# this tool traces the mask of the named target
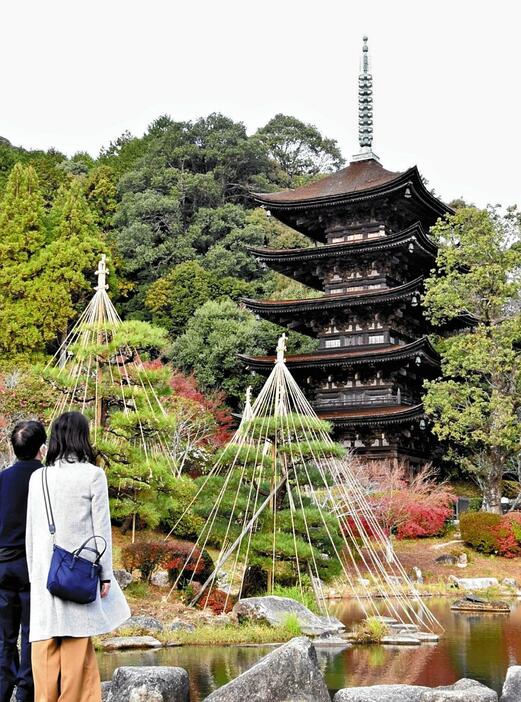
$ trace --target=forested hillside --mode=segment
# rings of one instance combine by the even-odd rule
[[[250,379],[236,359],[237,352],[260,353],[272,351],[280,330],[269,323],[258,321],[237,303],[242,296],[296,297],[315,293],[261,267],[246,250],[247,245],[267,245],[279,248],[313,245],[309,240],[275,221],[253,203],[251,192],[295,187],[344,165],[337,143],[295,118],[278,115],[251,136],[242,124],[217,113],[191,122],[177,122],[167,116],[159,117],[140,138],[125,132],[95,156],[80,152],[70,158],[57,151],[31,151],[0,138],[0,253],[3,266],[0,275],[0,356],[4,369],[19,361],[40,359],[55,351],[90,294],[97,260],[101,252],[109,254],[112,296],[123,318],[146,320],[169,330],[170,346],[164,353],[184,373],[194,372],[203,393],[224,390],[231,406],[237,406]],[[289,350],[310,349],[315,341],[291,333]]]

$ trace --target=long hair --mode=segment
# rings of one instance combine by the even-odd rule
[[[51,428],[46,462],[48,466],[59,460],[64,460],[71,463],[76,462],[86,462],[94,464],[96,456],[90,441],[90,432],[88,420],[79,412],[66,412],[55,419]]]

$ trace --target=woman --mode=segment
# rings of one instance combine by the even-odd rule
[[[29,489],[26,546],[31,589],[30,640],[32,644],[32,660],[36,702],[87,702],[101,702],[100,677],[91,637],[111,631],[129,618],[130,611],[122,592],[114,578],[112,567],[111,530],[107,483],[104,471],[95,465],[95,455],[89,439],[89,427],[87,419],[79,412],[67,412],[56,419],[52,425],[46,462],[49,494],[56,530],[55,543],[68,551],[73,551],[94,534],[107,540],[107,548],[101,559],[102,572],[99,595],[91,604],[79,604],[52,596],[46,586],[53,549],[53,538],[49,531],[42,484],[42,468],[32,475]],[[81,555],[92,560],[96,557],[91,551],[84,551]],[[99,538],[97,548],[102,551],[102,542]]]

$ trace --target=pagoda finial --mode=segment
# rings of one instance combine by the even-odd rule
[[[367,160],[370,159],[378,160],[378,157],[372,152],[373,132],[373,90],[371,68],[368,44],[368,37],[364,36],[358,83],[358,116],[360,152],[353,157],[353,161]]]
[[[284,332],[279,338],[276,350],[277,352],[277,358],[276,363],[285,363],[285,352],[287,347],[286,344],[286,340],[287,338]]]
[[[108,271],[106,264],[106,255],[102,254],[101,258],[98,264],[98,268],[96,274],[98,279],[98,283],[96,287],[96,291],[107,290],[108,286],[106,282],[106,278]]]

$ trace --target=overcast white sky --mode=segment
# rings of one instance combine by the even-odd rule
[[[375,85],[375,138],[373,147],[387,169],[400,170],[416,163],[435,191],[446,201],[460,195],[482,207],[488,203],[521,204],[520,178],[521,135],[520,104],[521,40],[521,4],[513,0],[358,0],[260,0],[140,0],[6,0],[2,5],[0,133],[14,144],[32,148],[55,147],[70,155],[81,149],[94,154],[126,129],[140,136],[152,120],[165,112],[183,121],[218,111],[244,122],[251,133],[280,111],[316,125],[325,135],[337,139],[346,159],[357,151],[357,78],[362,36],[368,33]]]

